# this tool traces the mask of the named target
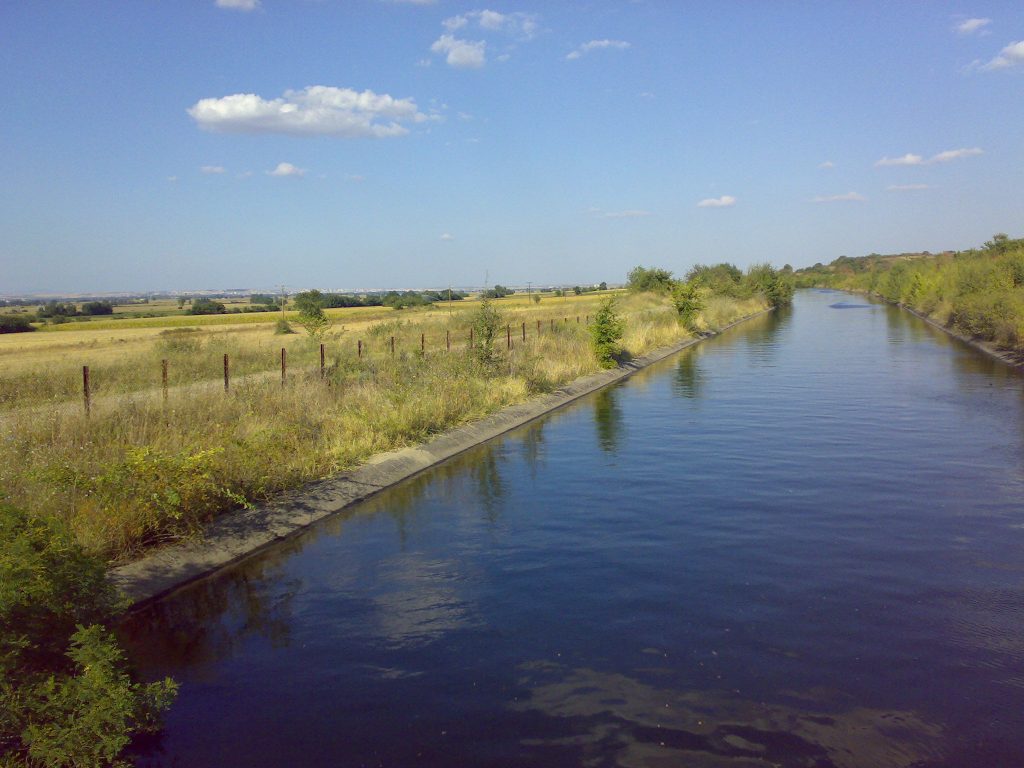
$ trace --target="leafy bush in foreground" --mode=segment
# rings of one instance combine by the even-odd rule
[[[176,684],[170,680],[144,685],[131,681],[122,651],[106,626],[118,607],[116,595],[107,582],[103,563],[86,555],[65,532],[49,521],[34,519],[8,505],[0,503],[0,765],[81,766],[113,765],[135,732],[156,728],[159,716],[174,699]]]
[[[621,351],[620,342],[623,336],[625,325],[624,320],[617,314],[614,297],[610,297],[602,302],[589,329],[591,336],[592,347],[597,358],[602,367],[609,368],[614,367],[616,363],[616,357]]]

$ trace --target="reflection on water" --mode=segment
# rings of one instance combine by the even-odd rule
[[[319,765],[668,766],[807,767],[1024,765],[1024,643],[1019,629],[1024,623],[1024,389],[1021,376],[893,307],[837,313],[835,293],[803,292],[793,310],[761,316],[561,411],[446,462],[313,527],[308,532],[128,617],[120,631],[147,677],[174,675],[183,685],[161,739],[136,745],[140,765],[234,766]]]
[[[623,674],[599,672],[588,668],[569,669],[546,661],[522,664],[519,684],[531,692],[527,699],[512,705],[517,710],[536,710],[549,717],[577,720],[584,728],[571,736],[531,742],[531,746],[571,744],[581,749],[584,764],[608,764],[628,767],[659,766],[742,766],[746,768],[768,768],[781,765],[910,768],[939,755],[935,745],[943,731],[938,725],[926,722],[913,712],[879,710],[862,707],[832,708],[821,692],[786,692],[791,704],[775,704],[745,699],[733,691],[689,691],[655,687]]]
[[[621,410],[617,403],[618,387],[608,387],[598,392],[593,396],[594,420],[597,432],[598,444],[603,451],[613,454],[618,451],[619,435],[623,428],[623,418]]]

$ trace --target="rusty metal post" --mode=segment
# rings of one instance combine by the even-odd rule
[[[554,318],[551,318],[549,322],[550,322],[550,330],[552,330],[553,332],[554,326]]]
[[[286,382],[287,361],[286,348],[282,347],[281,350],[281,383],[283,387]]]
[[[162,387],[163,400],[166,401],[168,397],[168,359],[161,359]]]
[[[357,356],[360,360],[361,359],[363,350],[363,344],[362,340],[358,340],[357,351]]]
[[[91,413],[91,402],[90,379],[90,370],[88,364],[82,367],[83,381],[83,394],[85,415],[88,417]]]
[[[580,322],[580,316],[576,316],[576,323],[579,324]]]
[[[395,338],[396,337],[392,336],[390,338],[390,342],[391,356],[394,357],[395,353]]]
[[[541,320],[537,320],[537,331],[538,337],[541,333],[542,320],[541,322]]]
[[[450,330],[446,330],[446,351],[450,353],[451,347]]]
[[[474,344],[474,330],[471,326],[470,330],[469,339],[469,348],[473,350]]]
[[[526,324],[524,321],[522,324],[522,341],[525,342],[526,340]]]
[[[511,348],[511,336],[510,325],[506,325],[507,347],[509,351]]]
[[[320,371],[321,379],[324,379],[326,375],[325,370],[325,346],[322,342],[320,345]]]
[[[421,332],[421,352],[425,352],[425,334]]]
[[[228,353],[224,353],[223,358],[223,368],[224,388],[225,392],[229,392],[229,357]]]

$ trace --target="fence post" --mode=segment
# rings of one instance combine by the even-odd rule
[[[325,379],[325,346],[322,342],[320,345],[320,371],[321,379]]]
[[[425,333],[421,333],[421,352],[425,352]]]
[[[473,350],[474,344],[474,330],[471,326],[470,330],[469,339],[469,348]]]
[[[580,322],[580,316],[576,316],[576,323],[579,324]]]
[[[541,322],[541,320],[537,320],[537,331],[538,337],[541,333],[542,320]]]
[[[589,323],[589,314],[587,314],[585,320],[588,325]]]
[[[164,401],[166,401],[168,397],[168,359],[161,359],[162,379],[162,392]]]
[[[90,370],[88,364],[82,367],[83,381],[83,393],[85,414],[87,417],[91,415],[91,403],[90,380]]]
[[[284,386],[286,381],[287,359],[286,352],[286,348],[282,347],[281,350],[281,385]]]
[[[361,359],[362,355],[363,348],[363,344],[362,340],[358,340],[357,351],[357,358]]]
[[[525,320],[522,324],[522,341],[525,342],[526,340],[526,325]]]
[[[511,336],[510,325],[506,326],[507,345],[507,349],[511,350]]]
[[[553,332],[554,326],[554,318],[551,318],[549,322],[550,322],[550,330],[552,330]]]
[[[395,338],[396,337],[392,336],[390,338],[390,342],[391,356],[394,357],[395,351]]]
[[[229,357],[228,353],[224,353],[223,358],[223,366],[224,388],[225,392],[229,392]]]
[[[450,330],[446,330],[446,352],[450,352],[451,349]]]

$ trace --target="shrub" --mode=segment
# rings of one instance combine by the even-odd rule
[[[285,318],[279,318],[275,324],[275,334],[278,335],[294,334],[295,332]]]
[[[621,350],[620,342],[623,336],[625,326],[625,322],[617,313],[615,300],[613,296],[603,301],[597,311],[589,328],[592,347],[596,356],[602,367],[609,368],[616,366],[616,358]]]
[[[490,299],[485,296],[472,318],[472,326],[474,333],[475,341],[472,353],[476,360],[487,369],[493,369],[497,364],[499,356],[495,344],[495,340],[499,333],[503,323],[502,315],[494,306]]]
[[[223,303],[203,298],[205,299],[194,299],[187,314],[195,315],[226,314],[226,307]]]
[[[0,315],[0,334],[8,333],[31,332],[37,330],[30,322],[29,317],[21,315]]]
[[[678,315],[680,323],[689,330],[696,330],[696,317],[704,307],[704,292],[700,284],[694,280],[677,282],[672,288],[672,301]]]
[[[122,651],[107,627],[119,605],[100,561],[87,555],[57,523],[32,518],[8,505],[0,503],[0,763],[52,766],[98,766],[113,763],[135,732],[156,729],[160,713],[170,707],[177,685],[169,679],[144,686],[131,680]]]
[[[322,293],[316,289],[297,294],[294,298],[295,305],[299,313],[297,322],[305,329],[310,339],[316,342],[320,341],[330,326],[330,320],[323,311],[325,301]]]

